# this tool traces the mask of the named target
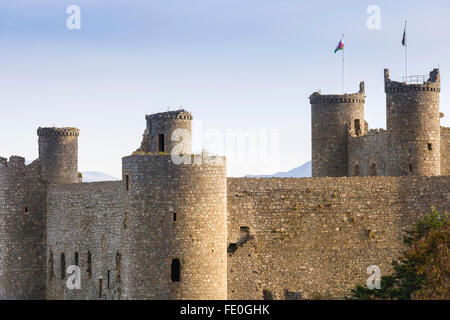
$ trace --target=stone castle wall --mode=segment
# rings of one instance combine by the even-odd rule
[[[41,167],[38,159],[26,167],[25,159],[20,157],[11,157],[9,161],[4,158],[0,158],[0,299],[44,299],[46,291],[45,277],[46,273],[46,265],[45,260],[46,252],[45,248],[46,230],[46,186],[41,177]]]
[[[124,195],[126,228],[123,232],[123,295],[125,299],[227,299],[226,246],[227,232],[226,183],[225,159],[217,158],[218,163],[204,163],[212,159],[200,156],[190,157],[194,164],[173,164],[169,155],[159,155],[139,154],[123,158],[123,181],[129,184]],[[180,263],[180,282],[173,282],[174,260]]]
[[[323,95],[316,93],[311,96],[312,122],[313,176],[364,176],[349,178],[274,179],[227,178],[224,158],[191,155],[190,136],[179,142],[170,140],[175,129],[185,129],[189,136],[192,116],[187,111],[181,110],[147,116],[147,126],[139,152],[122,159],[123,169],[122,182],[78,183],[78,128],[38,128],[40,159],[25,167],[23,157],[0,158],[0,299],[290,299],[328,297],[343,298],[356,283],[365,283],[367,266],[376,264],[385,275],[391,271],[391,260],[397,258],[403,247],[403,231],[434,206],[441,211],[450,209],[450,128],[435,128],[438,111],[438,73],[433,71],[428,84],[408,86],[387,80],[388,130],[369,130],[364,118],[364,83],[358,93],[347,95]],[[66,267],[76,264],[81,269],[81,290],[68,290]],[[176,144],[191,164],[173,164],[171,153]],[[406,177],[367,177],[403,174],[404,160],[421,169]],[[400,116],[405,110],[398,104],[407,104],[412,111],[406,120]],[[174,262],[178,262],[180,282],[174,280]],[[424,142],[433,141],[431,150]],[[165,146],[160,153],[160,143]]]
[[[441,175],[450,175],[450,127],[441,127]]]
[[[364,103],[365,99],[364,88],[364,83],[361,82],[359,92],[354,94],[332,95],[323,95],[317,92],[310,96],[311,109],[312,147],[312,175],[315,177],[323,177],[327,176],[334,177],[346,176],[348,164],[347,143],[348,131],[352,132],[356,135],[360,135],[364,133],[365,128],[364,115]],[[355,127],[356,121],[359,121],[359,129]]]
[[[382,275],[391,272],[391,260],[397,258],[404,247],[402,241],[405,229],[410,228],[412,223],[425,214],[434,206],[441,211],[450,210],[450,176],[428,177],[412,177],[319,178],[286,179],[278,178],[228,178],[228,243],[237,248],[234,252],[229,251],[228,266],[228,299],[259,299],[272,297],[278,299],[317,298],[322,297],[335,298],[345,296],[358,283],[365,284],[368,277],[366,270],[370,265],[379,265]],[[246,241],[242,241],[242,230],[249,230]]]
[[[387,168],[386,169],[387,145],[387,139],[388,135],[387,131],[382,129],[378,130],[372,130],[365,135],[361,136],[353,136],[349,135],[348,146],[348,171],[347,176],[386,176]]]
[[[119,299],[121,295],[120,275],[121,259],[121,236],[123,220],[123,207],[122,203],[123,185],[122,181],[112,182],[82,183],[50,186],[48,193],[48,225],[47,248],[47,299],[111,299]],[[81,290],[67,290],[66,282],[69,275],[61,275],[61,264],[65,265],[65,270],[70,265],[75,265],[75,254],[78,254],[78,265],[81,270]],[[64,253],[63,263],[61,258]]]

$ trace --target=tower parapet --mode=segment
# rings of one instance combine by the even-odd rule
[[[146,119],[147,123],[140,150],[144,152],[149,152],[154,153],[159,152],[166,153],[170,153],[174,152],[187,154],[191,153],[191,122],[193,118],[190,112],[183,109],[179,110],[146,115]]]
[[[43,128],[39,127],[37,131],[39,138],[39,158],[41,162],[42,172],[43,177],[46,182],[54,184],[63,184],[79,182],[78,171],[78,143],[79,129],[69,127],[59,128],[49,127]]]
[[[319,92],[315,92],[309,97],[311,105],[312,151],[312,173],[313,177],[334,177],[347,176],[348,172],[348,165],[347,142],[349,133],[354,136],[358,136],[364,134],[367,129],[365,125],[364,116],[364,111],[365,93],[364,82],[361,82],[359,92],[351,94],[334,95],[323,95]]]
[[[440,175],[440,119],[439,104],[440,82],[440,73],[438,69],[431,70],[428,80],[421,83],[411,83],[392,81],[389,76],[389,69],[384,69],[386,100],[386,106],[388,141],[387,176],[422,175],[428,176]]]

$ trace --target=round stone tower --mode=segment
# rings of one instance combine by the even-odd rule
[[[192,115],[183,109],[180,110],[146,115],[147,124],[140,150],[146,152],[150,152],[154,153],[158,152],[167,153],[191,154],[191,127]]]
[[[40,299],[45,299],[46,293],[46,188],[41,176],[41,169],[38,159],[26,167],[24,158],[13,156],[9,161],[0,157],[0,300],[7,299],[19,300]]]
[[[361,82],[359,92],[351,94],[333,95],[323,95],[317,91],[310,96],[311,109],[312,147],[312,177],[339,177],[348,175],[348,166],[347,145],[348,135],[351,134],[355,136],[363,135],[367,129],[364,120],[364,107],[365,97],[364,82]]]
[[[177,165],[172,159],[169,147],[168,152],[136,153],[123,159],[124,211],[122,237],[122,298],[127,299],[227,299],[227,191],[225,158],[202,155],[188,155],[189,160]],[[173,118],[174,113],[152,115],[147,117],[149,132],[154,134],[168,134],[181,127],[189,130],[192,117],[183,111]],[[183,152],[190,152],[190,139],[182,141]],[[157,143],[148,143],[153,148],[157,147]]]
[[[420,175],[429,176],[440,175],[440,115],[439,108],[440,74],[438,69],[434,69],[430,74],[428,80],[424,79],[421,83],[410,83],[390,81],[389,70],[385,69],[384,73],[386,98],[388,141],[387,176]]]
[[[79,130],[75,128],[67,128],[38,128],[37,133],[39,137],[38,146],[39,144],[39,157],[42,169],[42,175],[45,181],[52,184],[66,184],[79,182],[80,179],[78,175],[78,142]]]

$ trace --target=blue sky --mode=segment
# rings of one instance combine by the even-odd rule
[[[366,81],[366,118],[371,128],[385,127],[385,95],[383,89],[383,68],[390,68],[391,78],[400,80],[404,73],[404,52],[400,42],[405,18],[408,18],[409,74],[427,74],[439,64],[442,76],[441,109],[446,115],[441,124],[450,127],[450,62],[449,58],[450,4],[449,0],[415,1],[373,1],[223,0],[206,1],[182,0],[147,1],[61,0],[1,0],[0,5],[0,137],[0,156],[21,155],[30,160],[37,157],[37,143],[36,128],[40,126],[75,126],[80,128],[79,171],[103,171],[117,177],[121,177],[121,158],[138,148],[145,125],[144,114],[175,109],[181,105],[192,112],[195,120],[201,120],[204,129],[278,129],[280,133],[279,166],[274,168],[228,164],[228,175],[259,174],[291,169],[310,159],[310,114],[309,95],[320,88],[323,93],[340,93],[341,56],[333,51],[342,34],[345,33],[346,80],[345,92],[357,91],[360,80]],[[73,3],[81,7],[81,30],[66,29],[66,8]],[[369,30],[366,25],[367,16],[366,9],[371,4],[381,8],[381,30]]]

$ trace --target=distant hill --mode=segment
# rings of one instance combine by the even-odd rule
[[[85,182],[90,182],[109,181],[116,181],[121,179],[119,179],[111,176],[107,174],[102,172],[92,171],[88,171],[86,172],[82,172],[82,181]]]
[[[285,172],[280,172],[270,175],[249,175],[245,177],[270,177],[291,178],[312,177],[312,174],[311,161],[308,161],[302,165]]]

